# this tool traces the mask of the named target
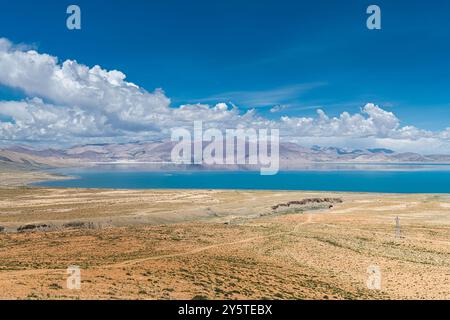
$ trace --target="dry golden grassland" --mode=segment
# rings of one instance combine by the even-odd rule
[[[11,187],[0,189],[0,225],[5,229],[0,235],[0,298],[9,299],[258,299],[266,298],[277,299],[450,299],[450,195],[397,195],[269,191],[155,190],[138,191],[88,190]],[[273,210],[274,205],[305,199],[323,199],[328,197],[341,198],[343,203],[323,203]],[[81,267],[81,290],[66,289],[67,269],[71,264]],[[381,291],[367,288],[367,267],[375,265],[381,270]],[[401,218],[402,238],[395,238],[395,216]],[[27,232],[17,232],[22,226],[42,226]]]

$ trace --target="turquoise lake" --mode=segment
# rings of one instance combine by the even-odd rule
[[[62,170],[57,172],[71,176],[75,179],[59,181],[51,181],[35,184],[41,186],[80,188],[140,189],[238,189],[283,190],[344,191],[361,192],[412,193],[450,193],[450,168],[446,166],[421,166],[410,169],[404,166],[396,167],[386,166],[387,169],[365,170],[319,170],[285,171],[273,176],[261,176],[259,172],[243,171],[234,172],[226,171],[200,171],[154,172],[116,168],[101,168]]]

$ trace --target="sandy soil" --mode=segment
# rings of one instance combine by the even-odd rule
[[[60,175],[52,174],[47,172],[36,170],[23,170],[10,168],[6,168],[0,165],[0,186],[13,187],[22,186],[34,183],[43,181],[54,180],[67,179],[67,177]]]
[[[22,188],[0,188],[0,224],[7,231],[0,234],[0,298],[27,299],[258,299],[266,298],[283,299],[450,299],[450,195],[384,195],[376,194],[258,191],[161,190],[133,191]],[[277,204],[306,199],[327,197],[341,198],[344,202],[320,207],[305,207],[292,211],[275,211],[271,208]],[[70,290],[66,288],[67,268],[70,264],[81,267],[81,290]],[[377,266],[381,273],[381,289],[369,289],[367,284],[370,266]],[[45,224],[46,231],[30,232],[15,232],[26,224]],[[400,218],[402,238],[395,238],[395,216]],[[83,227],[67,228],[67,223],[78,223]]]

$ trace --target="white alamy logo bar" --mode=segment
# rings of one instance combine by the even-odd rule
[[[194,121],[193,133],[185,128],[176,128],[171,131],[171,140],[178,143],[172,148],[171,157],[172,162],[177,164],[216,165],[252,165],[259,166],[261,175],[274,175],[278,173],[279,167],[279,129],[270,129],[257,129],[251,128],[227,129],[223,131],[215,128],[211,128],[203,130],[203,121]]]

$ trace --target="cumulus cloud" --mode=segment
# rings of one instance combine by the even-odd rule
[[[41,53],[22,45],[16,45],[5,39],[0,39],[0,85],[21,90],[29,97],[21,101],[0,101],[0,119],[12,119],[12,121],[0,120],[0,139],[12,141],[42,141],[72,143],[86,141],[102,142],[169,138],[171,128],[178,127],[191,127],[194,120],[203,120],[205,127],[214,127],[219,129],[245,127],[264,128],[278,128],[284,138],[301,141],[316,141],[322,139],[347,141],[369,141],[378,145],[393,145],[402,143],[416,149],[419,144],[434,142],[441,147],[448,146],[450,138],[450,128],[440,132],[433,132],[410,126],[401,126],[400,121],[393,113],[371,103],[366,104],[358,113],[352,114],[345,112],[336,117],[330,117],[324,111],[319,109],[316,117],[293,117],[283,116],[276,120],[272,120],[259,116],[254,109],[243,113],[234,105],[221,102],[213,105],[203,103],[182,105],[177,107],[171,106],[171,102],[162,89],[156,89],[150,92],[126,80],[125,74],[116,70],[104,70],[100,66],[88,67],[73,60],[59,61],[57,57]],[[282,112],[283,107],[273,108],[272,112]],[[279,92],[270,96],[274,98]]]
[[[326,136],[333,137],[337,136],[354,137],[368,137],[372,136],[385,137],[392,135],[398,130],[399,125],[399,121],[393,113],[386,111],[371,103],[367,103],[362,109],[362,112],[352,115],[345,111],[338,117],[329,118],[323,110],[319,109],[317,111],[318,116],[316,118],[294,117],[281,117],[283,123],[294,131],[295,135],[302,136]]]
[[[44,103],[39,97],[24,101],[20,101],[0,102],[0,114],[13,119],[13,123],[7,122],[0,122],[0,132],[2,139],[13,140],[26,140],[30,141],[49,140],[61,140],[65,141],[73,137],[103,137],[116,134],[116,130],[107,123],[107,118],[99,113],[89,113],[77,107],[67,108],[60,107]]]
[[[154,114],[167,112],[170,101],[160,89],[150,93],[129,82],[125,81],[125,75],[118,70],[107,71],[97,66],[91,68],[68,59],[59,65],[57,58],[46,54],[41,54],[33,50],[23,51],[14,46],[8,41],[4,39],[0,41],[0,84],[22,90],[31,97],[40,97],[60,105],[82,108],[87,112],[100,112],[108,116],[110,120],[114,120],[114,125],[118,128],[124,126],[128,127],[132,124],[147,124],[155,120]]]

